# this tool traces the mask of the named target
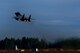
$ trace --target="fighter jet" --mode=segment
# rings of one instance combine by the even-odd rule
[[[20,12],[15,12],[16,17],[13,18],[18,21],[30,22],[31,22],[31,15],[28,16],[30,17],[25,17],[25,14],[21,15]]]

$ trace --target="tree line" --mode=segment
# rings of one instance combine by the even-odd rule
[[[58,48],[71,49],[80,49],[80,38],[68,38],[70,39],[66,39],[55,42],[52,46],[54,48]]]
[[[21,39],[7,38],[7,36],[4,40],[0,40],[0,49],[15,49],[16,44],[19,49],[24,49],[37,48],[71,48],[80,49],[80,39],[79,38],[77,39],[78,38],[74,39],[76,38],[68,39],[67,39],[59,41],[52,43],[53,42],[48,42],[42,39],[40,40],[37,38],[27,38],[29,37],[25,38],[27,37],[22,37],[22,39]]]
[[[39,40],[38,38],[27,38],[29,37],[25,38],[27,37],[22,37],[22,39],[7,38],[7,36],[5,39],[0,41],[0,49],[15,49],[16,44],[18,48],[22,49],[35,48],[47,48],[48,45],[46,41],[42,40],[43,39]]]

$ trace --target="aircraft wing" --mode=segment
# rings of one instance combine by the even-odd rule
[[[17,16],[21,16],[20,12],[15,12],[16,17]]]

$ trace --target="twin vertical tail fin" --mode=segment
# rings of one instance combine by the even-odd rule
[[[31,15],[30,14],[28,20],[30,23],[31,19]]]
[[[23,19],[25,17],[25,13],[22,17]]]

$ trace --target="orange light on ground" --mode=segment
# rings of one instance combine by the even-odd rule
[[[80,51],[80,49],[76,50],[79,51]]]
[[[60,51],[64,51],[64,49],[60,49]]]

